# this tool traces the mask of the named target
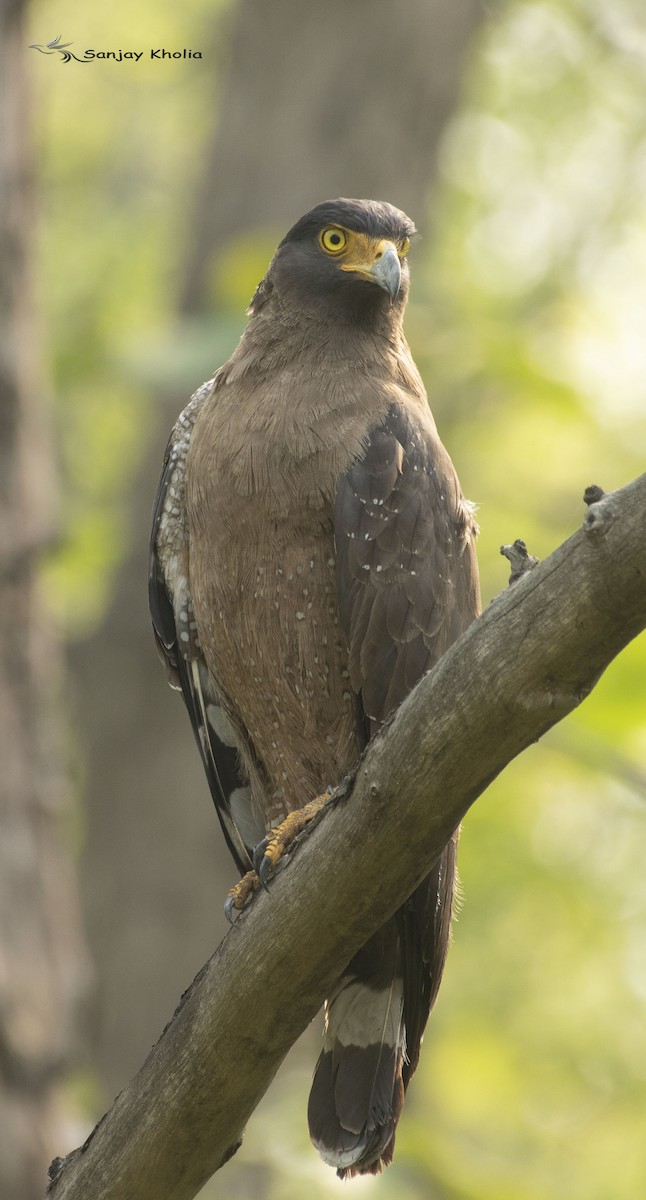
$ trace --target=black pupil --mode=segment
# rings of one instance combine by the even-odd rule
[[[341,241],[341,236],[337,233],[332,233],[329,238],[332,245],[338,246]]]

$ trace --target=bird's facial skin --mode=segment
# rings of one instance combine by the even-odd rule
[[[300,323],[304,316],[347,330],[362,328],[374,335],[377,331],[390,338],[394,327],[401,324],[409,289],[409,273],[406,254],[415,232],[414,224],[403,212],[384,202],[341,198],[321,203],[297,221],[279,244],[264,281],[252,303],[251,314],[256,315],[268,301],[282,311],[281,319],[289,323],[297,316]]]
[[[388,293],[392,301],[396,300],[401,284],[401,261],[405,256],[410,246],[410,239],[406,238],[397,246],[393,242],[383,238],[377,238],[339,226],[324,226],[318,236],[319,246],[326,255],[339,260],[340,269],[359,274],[369,281],[375,283]]]

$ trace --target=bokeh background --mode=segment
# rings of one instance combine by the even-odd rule
[[[150,509],[169,428],[190,394],[227,357],[243,327],[245,307],[280,235],[315,201],[341,194],[386,198],[412,214],[424,236],[411,253],[413,284],[406,328],[440,429],[468,495],[479,503],[481,569],[485,604],[507,583],[499,544],[523,537],[534,555],[545,556],[581,522],[585,486],[620,487],[643,469],[646,440],[646,14],[642,0],[329,0],[318,6],[291,0],[117,0],[102,9],[72,0],[2,3],[0,99],[5,123],[0,175],[7,202],[0,225],[4,261],[1,486],[4,580],[0,597],[2,738],[0,886],[0,1194],[10,1200],[40,1196],[48,1160],[79,1143],[155,1042],[183,990],[223,936],[222,900],[236,873],[226,856],[180,699],[166,687],[147,622],[146,565]],[[582,707],[506,770],[465,821],[460,852],[464,898],[443,987],[401,1124],[395,1165],[382,1178],[352,1182],[352,1194],[407,1200],[630,1200],[646,1194],[646,713],[644,636],[623,652]],[[343,1187],[316,1156],[307,1139],[306,1101],[321,1031],[314,1025],[295,1047],[251,1122],[239,1154],[203,1189],[203,1200],[323,1200]],[[145,50],[141,61],[68,62],[33,49],[60,34],[75,50]],[[150,60],[150,49],[199,50],[203,59]]]

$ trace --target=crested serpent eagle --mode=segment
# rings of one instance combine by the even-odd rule
[[[401,326],[410,283],[407,255],[415,230],[411,219],[388,203],[343,199],[321,203],[299,220],[282,240],[250,304],[248,324],[232,357],[195,394],[172,430],[156,501],[151,548],[150,603],[156,639],[173,685],[182,690],[225,839],[241,873],[251,871],[254,849],[284,818],[351,772],[367,741],[480,611],[474,519],[438,433]],[[418,1061],[421,1037],[439,986],[448,945],[455,878],[457,830],[423,884],[349,963],[326,1002],[325,1035],[308,1103],[311,1140],[341,1176],[377,1172],[391,1161],[405,1090]],[[233,894],[233,906],[241,908],[250,886]]]

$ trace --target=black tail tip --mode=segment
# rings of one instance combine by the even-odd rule
[[[380,1174],[393,1160],[396,1128],[403,1107],[404,1089],[401,1073],[401,1056],[398,1055],[397,1069],[389,1072],[389,1103],[380,1107],[379,1115],[365,1108],[359,1120],[356,1108],[352,1117],[344,1112],[343,1096],[339,1094],[339,1079],[332,1052],[324,1052],[319,1058],[309,1098],[308,1117],[311,1140],[322,1158],[329,1166],[336,1168],[337,1177],[344,1179],[363,1174]]]

